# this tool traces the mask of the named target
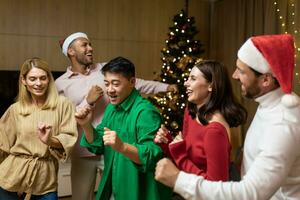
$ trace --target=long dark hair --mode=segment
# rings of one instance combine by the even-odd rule
[[[194,120],[197,116],[200,122],[204,125],[208,125],[208,120],[207,118],[217,110],[219,110],[226,120],[230,127],[236,127],[241,124],[245,123],[247,116],[247,112],[245,108],[238,102],[236,98],[233,94],[232,89],[227,70],[222,64],[216,61],[210,60],[207,60],[196,63],[195,65],[202,73],[205,79],[211,84],[212,90],[210,98],[208,102],[202,105],[198,110],[196,104],[189,102],[188,107],[189,113]]]

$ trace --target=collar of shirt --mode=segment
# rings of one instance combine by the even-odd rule
[[[267,93],[266,94],[255,99],[255,101],[259,103],[259,106],[266,108],[268,107],[272,107],[280,103],[281,99],[281,98],[284,94],[281,90],[280,86],[279,88],[276,89]]]
[[[120,104],[114,106],[116,110],[121,109],[125,110],[125,111],[129,110],[135,101],[136,98],[139,94],[139,92],[134,88],[129,96]]]
[[[81,73],[75,72],[73,72],[71,68],[73,67],[70,66],[67,68],[66,75],[69,79],[70,78],[74,76],[76,76],[80,74]],[[81,75],[89,75],[90,73],[94,68],[93,66],[91,67],[87,67],[86,71],[87,72]]]

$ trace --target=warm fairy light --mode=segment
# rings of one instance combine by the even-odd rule
[[[282,17],[284,16],[280,13],[280,9],[278,7],[278,0],[274,0],[275,10],[276,11],[280,14],[278,14],[279,18],[279,23],[281,24],[282,30],[285,34],[291,33],[292,34],[297,35],[299,31],[298,31],[295,20],[295,6],[294,1],[291,0],[288,2],[288,6],[290,6],[290,13],[289,11],[290,16]],[[295,40],[295,49],[296,49],[295,53],[295,57],[297,57],[297,54],[300,50],[300,48],[297,48],[297,43]],[[286,20],[288,19],[292,20],[289,22]],[[298,37],[294,37],[296,41],[297,38]]]

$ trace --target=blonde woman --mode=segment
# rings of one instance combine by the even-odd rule
[[[55,88],[54,81],[48,65],[46,62],[38,58],[33,58],[25,61],[20,70],[19,83],[19,92],[16,103],[12,104],[1,118],[0,123],[0,163],[0,199],[11,200],[25,199],[46,200],[57,200],[57,183],[58,161],[67,159],[77,139],[77,131],[76,122],[74,116],[74,109],[71,103],[66,98],[59,96]]]

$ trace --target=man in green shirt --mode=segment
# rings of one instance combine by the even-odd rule
[[[171,199],[172,192],[170,188],[164,186],[154,180],[154,171],[156,163],[163,155],[162,149],[153,142],[154,136],[160,126],[161,121],[160,114],[150,102],[140,96],[139,92],[135,88],[135,69],[133,64],[128,60],[121,57],[117,57],[105,65],[102,69],[106,90],[110,103],[107,107],[102,122],[94,129],[90,123],[92,114],[88,108],[84,108],[76,113],[76,120],[82,127],[85,133],[81,139],[81,146],[88,148],[88,150],[96,154],[104,154],[105,167],[97,193],[96,199],[107,200],[113,199],[118,200],[164,200]]]

